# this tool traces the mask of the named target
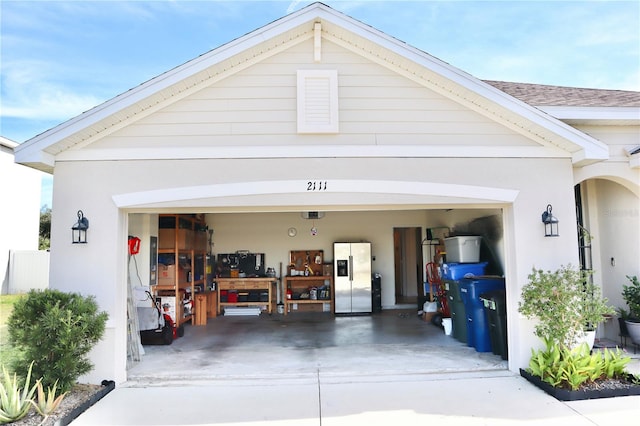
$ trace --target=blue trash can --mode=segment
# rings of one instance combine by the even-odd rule
[[[505,289],[505,282],[503,278],[489,277],[475,277],[460,280],[460,295],[464,306],[466,317],[467,345],[475,348],[477,352],[492,352],[490,333],[490,328],[486,318],[484,307],[484,303],[479,295],[492,291]]]

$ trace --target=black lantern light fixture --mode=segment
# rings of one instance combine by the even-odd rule
[[[545,227],[545,237],[552,237],[559,236],[558,229],[558,225],[559,221],[556,217],[552,215],[552,208],[551,204],[548,204],[546,210],[542,214],[542,221]]]
[[[80,209],[77,213],[78,220],[76,224],[72,228],[72,244],[87,244],[87,231],[89,227],[89,222]]]

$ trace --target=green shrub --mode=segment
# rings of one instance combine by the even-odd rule
[[[89,352],[103,335],[108,314],[104,312],[98,312],[97,304],[92,296],[86,297],[76,293],[66,293],[56,290],[39,291],[33,290],[14,305],[13,311],[8,320],[9,341],[17,350],[17,357],[12,363],[13,371],[25,377],[28,365],[33,361],[33,376],[42,378],[42,386],[51,387],[57,382],[61,393],[70,390],[80,376],[89,372],[93,367],[87,356]]]
[[[561,346],[572,347],[584,333],[585,330],[593,330],[606,319],[606,315],[613,315],[616,311],[608,305],[608,300],[602,297],[600,288],[590,282],[590,272],[578,270],[569,265],[563,266],[555,271],[545,271],[533,268],[532,273],[528,276],[529,282],[523,286],[519,306],[519,311],[528,318],[538,320],[534,330],[535,335],[544,340],[548,339]]]

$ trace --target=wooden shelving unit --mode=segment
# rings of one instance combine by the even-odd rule
[[[173,214],[160,214],[159,218],[158,253],[159,260],[173,258],[173,264],[164,266],[159,262],[158,270],[159,276],[158,283],[154,288],[155,295],[166,297],[174,297],[174,301],[176,324],[180,325],[190,321],[195,323],[195,287],[199,285],[206,289],[207,238],[206,225],[203,219],[195,215]],[[191,301],[191,312],[185,312],[183,301],[187,295]]]
[[[283,286],[285,290],[285,296],[283,301],[284,305],[284,314],[287,315],[293,304],[304,305],[314,305],[328,303],[330,304],[330,310],[333,314],[335,308],[334,295],[333,276],[317,276],[287,276],[283,278]],[[287,290],[291,290],[292,295],[309,291],[309,288],[314,287],[319,288],[327,285],[329,293],[329,298],[321,298],[320,294],[316,294],[317,299],[288,299],[286,294]]]

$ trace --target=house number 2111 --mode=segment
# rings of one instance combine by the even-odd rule
[[[307,191],[326,191],[327,189],[327,181],[308,181],[307,184]]]

